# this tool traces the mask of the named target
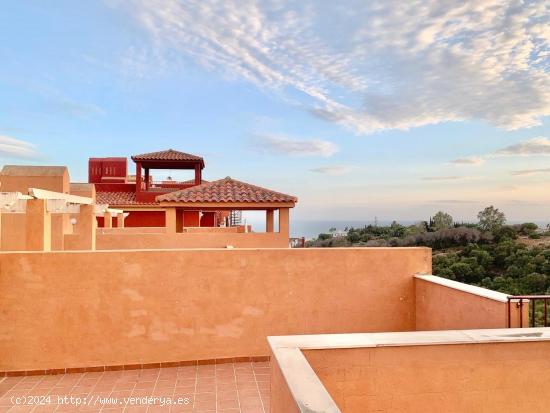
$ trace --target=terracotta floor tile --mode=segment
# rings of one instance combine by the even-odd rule
[[[156,382],[155,389],[164,388],[174,388],[176,383],[176,380],[160,380],[160,379]]]
[[[154,381],[140,381],[135,384],[134,390],[141,389],[154,389],[156,384],[156,382]]]
[[[231,391],[236,391],[237,389],[236,383],[218,383],[216,386],[216,390],[220,392]]]
[[[7,406],[12,407],[13,404],[10,397],[0,397],[0,406],[5,407],[3,406]]]
[[[217,395],[215,392],[212,392],[208,393],[196,393],[194,399],[195,403],[199,402],[210,401],[215,401],[217,397]]]
[[[147,406],[127,406],[124,411],[124,413],[146,413],[147,411]]]
[[[247,407],[241,406],[241,413],[265,413],[263,407],[259,406]]]
[[[175,406],[171,406],[170,413],[178,413],[193,412],[193,405],[179,405]]]
[[[32,409],[36,406],[22,405],[17,405],[19,406],[14,406],[10,409],[9,410],[10,413],[28,413],[32,411]]]
[[[9,377],[0,382],[0,413],[16,413],[20,412],[43,413],[87,412],[116,413],[152,413],[157,412],[182,413],[186,412],[203,413],[269,413],[270,389],[270,368],[267,362],[241,362],[213,365],[188,366],[153,369],[80,373],[60,375]],[[124,404],[124,398],[147,396],[166,397],[188,399],[190,404],[168,405],[114,405],[112,399],[117,399]],[[11,395],[22,396],[30,394],[35,395],[50,395],[52,403],[44,406],[13,406],[9,398]],[[58,397],[64,396],[102,398],[104,405],[98,400],[95,405],[74,405],[58,403]]]
[[[234,400],[238,400],[238,392],[236,391],[218,391],[217,394],[217,401]]]
[[[239,408],[240,404],[238,400],[237,399],[231,400],[232,399],[228,400],[217,400],[217,410],[234,408]]]

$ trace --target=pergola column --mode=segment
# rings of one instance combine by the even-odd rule
[[[51,216],[47,209],[47,201],[44,199],[28,199],[26,205],[26,213],[25,217],[26,225],[26,250],[31,251],[51,251]]]
[[[287,237],[289,237],[289,208],[279,208],[279,233],[283,234]]]
[[[266,232],[274,232],[274,210],[270,209],[268,210],[266,210]]]
[[[117,228],[124,228],[124,213],[118,213],[116,217],[116,220]]]
[[[176,208],[166,208],[165,211],[165,223],[166,233],[177,233],[176,229],[177,225],[176,220]]]
[[[136,162],[136,192],[140,192],[141,190],[142,179],[141,172],[142,167],[141,166],[141,162]]]
[[[149,179],[150,181],[149,174],[149,168],[145,168],[145,175],[144,180],[145,178],[145,184],[146,190],[149,190]]]
[[[200,185],[202,182],[202,172],[201,165],[197,163],[196,165],[195,163],[195,185]]]
[[[109,211],[105,211],[104,214],[104,228],[112,228],[112,216],[110,212]]]
[[[96,242],[96,224],[97,222],[95,214],[94,205],[80,205],[80,211],[77,217],[75,228],[75,232],[78,237],[78,242],[77,240],[78,249],[87,250],[95,250]]]

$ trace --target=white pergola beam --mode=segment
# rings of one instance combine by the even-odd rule
[[[125,211],[119,209],[109,208],[109,204],[96,204],[95,207],[95,214],[99,216],[105,213],[106,212],[108,212],[114,215],[121,214]]]
[[[68,203],[75,204],[86,205],[90,205],[94,202],[92,198],[73,195],[51,191],[35,188],[29,188],[29,195],[34,198],[38,199],[51,200],[62,200]]]

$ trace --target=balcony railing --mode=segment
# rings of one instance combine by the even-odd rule
[[[148,191],[165,191],[183,189],[191,187],[195,185],[194,181],[175,181],[171,182],[163,181],[152,181],[149,186]],[[146,190],[146,186],[145,182],[142,182],[141,188],[142,192]]]
[[[550,299],[550,295],[519,295],[517,296],[508,296],[508,327],[511,327],[511,318],[512,306],[516,306],[519,310],[520,314],[519,319],[520,327],[535,327],[539,326],[548,327],[549,323],[548,318],[548,302]],[[530,313],[528,326],[523,326],[523,311],[528,311]]]

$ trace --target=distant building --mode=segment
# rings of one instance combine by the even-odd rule
[[[347,237],[348,233],[348,231],[344,230],[335,230],[337,231],[333,231],[329,234],[331,234],[333,238],[343,237]]]
[[[236,208],[249,209],[263,209],[262,207],[277,209],[281,203],[287,206],[296,202],[295,197],[227,178],[213,182],[203,181],[202,174],[205,164],[203,157],[169,149],[162,151],[135,155],[130,158],[135,164],[135,175],[129,175],[127,158],[121,157],[89,158],[89,182],[95,185],[98,204],[107,204],[111,207],[124,210],[127,215],[125,222],[125,227],[164,227],[166,223],[166,206],[176,207],[176,220],[179,231],[186,227],[211,227],[239,225],[240,209],[230,209],[230,204]],[[156,181],[150,171],[161,170],[194,170],[194,179],[178,182],[170,177]],[[97,222],[100,227],[105,225],[100,217]]]

